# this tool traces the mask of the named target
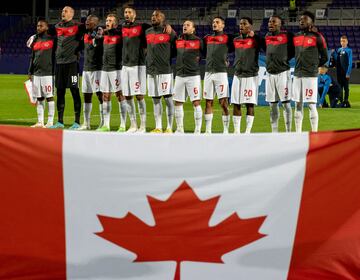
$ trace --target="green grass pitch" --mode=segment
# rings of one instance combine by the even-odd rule
[[[7,124],[29,126],[33,124],[37,121],[36,112],[36,107],[30,104],[24,89],[23,82],[27,79],[27,75],[0,75],[0,124]],[[338,130],[360,128],[360,85],[351,85],[350,92],[350,96],[351,108],[319,108],[319,130]],[[257,106],[255,109],[255,118],[252,132],[271,132],[268,106]],[[193,110],[191,102],[187,101],[184,106],[185,115],[184,126],[186,132],[192,132],[194,128]],[[74,122],[73,103],[69,89],[66,94],[65,123],[66,128]],[[213,125],[213,132],[222,132],[221,110],[217,101],[215,101]],[[111,130],[117,130],[120,122],[118,105],[115,96],[113,99],[111,121]],[[146,97],[147,111],[147,132],[154,128],[153,106],[151,98]],[[98,126],[99,118],[99,108],[97,99],[94,94],[93,99],[93,109],[91,121],[92,129],[94,129]],[[310,131],[310,126],[308,109],[304,108],[304,114],[303,131]],[[281,109],[280,114],[279,131],[282,132],[285,130]],[[245,131],[245,118],[242,118],[241,132]],[[165,128],[166,119],[165,106],[163,106],[164,110],[163,115],[163,123]],[[231,120],[230,128],[230,132],[234,131]],[[203,120],[202,131],[206,128]],[[246,113],[246,109],[242,108],[244,116]],[[129,127],[129,120],[127,117],[127,127]],[[231,116],[233,108],[230,106]],[[204,110],[204,101],[201,106]],[[55,118],[55,123],[57,119],[57,112]],[[174,130],[176,126],[174,120]]]

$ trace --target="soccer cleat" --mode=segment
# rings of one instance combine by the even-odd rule
[[[168,129],[164,130],[164,133],[168,134],[172,134],[173,132],[171,128],[166,128]]]
[[[146,133],[146,128],[144,127],[140,127],[137,131],[137,133]]]
[[[83,125],[82,124],[78,130],[82,131],[86,130],[90,130],[91,129],[90,125],[84,124]]]
[[[53,126],[53,122],[48,122],[45,126],[45,128],[51,128],[49,127]]]
[[[150,133],[163,133],[162,130],[163,129],[156,128],[152,130],[151,129]]]
[[[125,127],[118,127],[120,128],[116,131],[119,133],[123,133],[127,131],[126,130]]]
[[[96,129],[96,131],[101,132],[109,132],[110,130],[110,128],[106,126],[102,126],[102,127]]]
[[[51,129],[63,129],[64,128],[64,124],[59,122],[57,122],[57,123],[49,127]]]
[[[137,130],[137,127],[131,127],[125,132],[128,133],[133,133],[137,132],[138,128]]]
[[[80,129],[80,125],[77,123],[75,122],[67,129],[72,130],[79,130]]]
[[[37,122],[37,123],[31,126],[31,127],[36,128],[45,128],[44,124],[43,124],[39,122]]]

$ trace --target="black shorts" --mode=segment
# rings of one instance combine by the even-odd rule
[[[79,66],[78,62],[72,62],[74,63],[64,64],[58,64],[56,65],[55,74],[55,84],[56,88],[78,88],[79,86]]]

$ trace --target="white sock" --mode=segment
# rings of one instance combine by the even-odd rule
[[[252,125],[253,127],[254,116],[248,115],[247,114],[246,121],[246,129],[245,133],[247,134],[251,133]]]
[[[292,122],[292,111],[290,102],[282,104],[284,105],[284,111],[283,111],[285,126],[286,132],[291,132]]]
[[[167,117],[167,129],[172,129],[173,125],[174,113],[174,105],[172,96],[165,98],[166,107]]]
[[[201,133],[202,117],[202,109],[200,105],[194,107],[194,112],[195,128],[194,133],[200,134]]]
[[[135,127],[137,128],[136,114],[135,103],[133,98],[129,100],[127,100],[127,101],[129,117],[130,117],[131,127]]]
[[[162,130],[162,103],[160,98],[153,98],[154,114],[155,121],[155,125],[156,129],[158,129]]]
[[[178,131],[182,131],[184,130],[183,123],[184,114],[183,105],[177,105],[179,106],[175,106],[175,117],[177,128]]]
[[[38,99],[37,104],[37,109],[38,123],[42,124],[43,126],[44,122],[44,115],[45,105],[45,101],[39,101]]]
[[[233,120],[234,130],[234,134],[240,134],[241,120],[241,116],[233,115]]]
[[[278,132],[278,128],[279,114],[279,108],[277,103],[270,103],[270,119],[272,131],[274,133]]]
[[[103,108],[104,122],[104,126],[110,128],[110,114],[112,109],[112,105],[111,101],[103,101],[103,105],[102,103]]]
[[[53,101],[49,101],[48,104],[48,121],[46,121],[50,124],[53,124],[55,112],[55,102]]]
[[[88,126],[90,126],[90,117],[92,109],[92,103],[84,103],[84,124]]]
[[[312,132],[317,132],[318,130],[318,122],[319,120],[317,108],[315,103],[310,103],[309,106],[309,112],[311,128]]]
[[[103,105],[101,104],[99,104],[99,110],[100,118],[100,122],[99,127],[102,127],[104,123],[104,116]]]
[[[205,133],[212,133],[212,125],[213,113],[209,114],[206,114],[204,115],[205,119],[206,129]]]
[[[223,129],[223,133],[226,134],[229,132],[230,115],[222,115]]]
[[[146,104],[145,99],[141,99],[143,100],[138,101],[138,108],[140,116],[140,126],[141,128],[145,128],[146,126]]]
[[[295,122],[295,126],[296,132],[300,132],[302,131],[303,113],[303,103],[301,102],[297,102],[296,105],[295,110],[295,114],[294,118]]]
[[[124,101],[118,102],[119,103],[120,119],[120,127],[125,129],[126,125],[127,108],[127,104],[126,100],[122,100]]]

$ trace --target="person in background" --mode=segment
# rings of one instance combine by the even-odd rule
[[[336,67],[337,73],[337,80],[340,85],[341,89],[340,96],[341,107],[345,107],[350,108],[351,106],[349,100],[349,84],[350,76],[352,68],[352,49],[348,47],[348,40],[346,35],[342,35],[340,39],[341,48],[333,51],[331,57],[331,65]],[[344,96],[343,94],[344,91]]]
[[[326,101],[326,95],[330,96],[329,97],[330,108],[336,108],[339,99],[340,93],[340,87],[339,85],[332,76],[327,73],[329,68],[325,65],[321,67],[319,67],[318,86],[318,91],[320,99],[319,103],[319,107],[323,107],[324,108],[329,107],[329,105]]]

